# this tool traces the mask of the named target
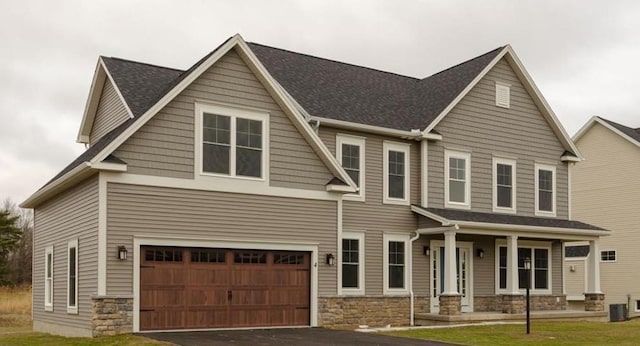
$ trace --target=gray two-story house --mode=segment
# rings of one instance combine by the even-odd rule
[[[531,282],[534,310],[565,309],[562,244],[566,241],[587,241],[597,253],[598,239],[608,231],[571,219],[570,168],[582,158],[509,45],[502,47],[423,79],[408,77],[251,43],[235,35],[185,71],[101,56],[98,62],[77,140],[89,149],[21,205],[35,210],[33,314],[35,330],[71,335],[102,335],[128,332],[248,327],[305,326],[410,325],[418,314],[449,316],[485,311],[520,313],[524,310],[523,288]],[[586,301],[587,310],[603,309],[597,265],[594,261]],[[523,266],[530,259],[530,272]]]

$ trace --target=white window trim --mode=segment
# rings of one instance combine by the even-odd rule
[[[504,108],[510,108],[510,91],[511,85],[503,82],[496,81],[495,86],[495,90],[496,94],[495,96],[496,106]],[[506,92],[506,102],[500,102],[500,100],[498,96],[501,92]]]
[[[493,157],[493,188],[492,186],[493,194],[493,212],[506,213],[516,213],[517,207],[516,194],[516,164],[517,164],[516,160],[496,157]],[[512,184],[511,197],[512,207],[502,207],[498,206],[498,197],[497,174],[497,168],[498,164],[506,165],[510,165],[512,168]]]
[[[269,176],[269,120],[270,116],[267,111],[237,106],[199,103],[195,103],[195,123],[194,130],[195,140],[194,144],[195,172],[194,179],[199,180],[207,180],[215,183],[228,184],[242,184],[242,180],[254,181],[261,182],[268,186]],[[230,145],[232,149],[230,152],[230,174],[222,174],[206,172],[203,171],[203,155],[202,151],[203,131],[202,129],[204,113],[209,113],[231,117],[230,126]],[[253,177],[237,176],[235,167],[236,165],[236,135],[235,131],[237,118],[241,118],[262,121],[262,150],[261,177]]]
[[[53,305],[54,279],[54,246],[49,246],[45,248],[45,268],[44,275],[45,282],[44,289],[44,311],[54,311]],[[47,278],[47,268],[51,265],[51,277]],[[51,261],[49,264],[48,258],[51,254]],[[50,301],[48,301],[48,297],[52,297]],[[50,283],[47,282],[50,278]]]
[[[410,144],[397,142],[383,141],[383,204],[409,205],[410,203]],[[405,175],[404,184],[404,199],[389,197],[388,161],[389,157],[388,152],[391,150],[400,152],[404,152]]]
[[[77,238],[68,242],[67,251],[67,275],[66,279],[67,283],[67,313],[74,314],[78,314],[78,282],[79,272],[78,274],[79,255],[78,240]],[[69,283],[69,279],[70,271],[69,273],[70,259],[69,252],[71,248],[75,248],[75,305],[73,306],[70,305],[69,297],[70,289]]]
[[[471,209],[471,176],[470,172],[471,162],[471,155],[469,152],[465,152],[449,150],[445,150],[445,175],[444,179],[445,189],[445,208],[467,209]],[[465,159],[465,178],[466,182],[465,187],[465,203],[450,201],[449,184],[450,175],[449,170],[449,159],[452,158]]]
[[[383,236],[383,292],[384,295],[405,295],[409,293],[409,261],[412,260],[409,252],[410,242],[410,236],[406,234],[384,233]],[[404,288],[390,288],[388,280],[389,278],[389,250],[388,243],[391,241],[400,242],[404,242],[405,246],[404,253],[405,253],[404,274]]]
[[[618,258],[617,250],[615,249],[600,249],[600,251],[598,255],[599,257],[599,261],[602,263],[613,263],[617,262]],[[602,252],[610,252],[613,251],[615,255],[615,260],[602,260]]]
[[[358,240],[359,244],[358,262],[358,288],[348,288],[342,287],[342,272],[339,278],[339,284],[343,295],[364,295],[365,293],[365,231],[343,231],[341,241],[344,239],[353,239]],[[340,253],[340,261],[339,265],[342,265],[342,253]]]
[[[342,164],[342,144],[355,145],[360,147],[360,154],[359,189],[357,193],[346,194],[343,196],[344,200],[359,201],[364,202],[365,200],[365,162],[366,155],[365,146],[365,138],[363,137],[354,136],[342,134],[336,134],[336,157],[339,163]]]
[[[534,195],[535,209],[535,215],[540,216],[555,217],[556,215],[557,188],[556,184],[557,180],[556,167],[552,165],[542,164],[536,163],[535,166],[534,176],[535,185],[534,187],[535,191]],[[539,209],[539,171],[541,170],[552,171],[552,211],[545,211]]]
[[[534,249],[545,249],[549,251],[547,252],[548,268],[547,275],[548,289],[535,289],[535,269],[534,258],[532,258],[532,264],[531,273],[532,277],[530,293],[536,295],[543,295],[552,294],[553,284],[552,280],[553,276],[552,271],[553,271],[552,254],[552,242],[536,241],[524,241],[518,240],[518,248],[528,248],[532,249],[532,253],[535,257]],[[500,288],[500,273],[499,266],[500,262],[499,249],[501,247],[507,247],[507,243],[505,239],[496,239],[494,252],[495,262],[495,290],[496,294],[505,294],[508,290]],[[526,289],[519,289],[520,293],[525,294]]]
[[[635,312],[640,312],[640,307],[639,309],[640,304],[640,300],[635,300]]]

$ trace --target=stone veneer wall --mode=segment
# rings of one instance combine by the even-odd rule
[[[357,297],[341,296],[343,297],[322,297],[318,298],[319,319],[319,325],[323,327],[338,328],[353,328],[361,325],[374,326],[406,326],[410,324],[410,299],[408,296],[400,297],[377,296]],[[423,296],[416,296],[414,302],[414,309],[415,313],[429,313],[430,305],[429,297]]]
[[[567,303],[566,296],[562,295],[530,295],[531,303],[531,311],[557,310],[567,310]],[[503,298],[499,295],[495,295],[491,296],[474,296],[474,312],[501,312],[503,309]],[[522,295],[523,299],[526,296]]]
[[[133,297],[121,297],[97,296],[92,298],[92,311],[93,309],[92,321],[93,337],[132,333],[133,331]]]

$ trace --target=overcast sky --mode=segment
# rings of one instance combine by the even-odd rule
[[[573,135],[591,116],[597,115],[634,127],[640,127],[640,1],[372,1],[251,1],[243,0],[221,1],[56,1],[0,0],[0,200],[8,197],[21,203],[85,149],[75,141],[98,55],[112,56],[177,68],[186,69],[234,33],[240,33],[245,40],[411,76],[424,77],[505,44],[511,44],[569,134]]]

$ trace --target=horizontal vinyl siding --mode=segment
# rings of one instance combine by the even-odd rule
[[[556,166],[557,183],[556,212],[558,218],[568,218],[568,191],[567,166],[560,161],[564,148],[507,62],[502,60],[469,92],[434,129],[443,135],[443,141],[430,142],[428,152],[429,166],[429,207],[444,208],[444,149],[469,151],[471,155],[471,207],[473,211],[484,212],[492,212],[492,160],[493,156],[517,159],[516,182],[517,215],[534,216],[534,163],[552,164]],[[511,105],[508,109],[495,106],[495,81],[499,81],[511,84]]]
[[[640,148],[599,124],[595,124],[576,144],[586,159],[572,167],[572,215],[575,219],[596,225],[612,231],[612,235],[600,239],[600,250],[617,250],[617,261],[612,263],[605,262],[600,263],[601,279],[601,288],[605,295],[606,303],[627,303],[627,294],[631,294],[632,304],[640,298],[640,276],[634,274],[640,258],[638,247],[640,240],[640,180],[637,175],[640,170]],[[567,274],[567,281],[576,276]]]
[[[563,266],[562,257],[562,243],[558,241],[553,241],[552,245],[551,254],[551,261],[552,289],[552,294],[557,295],[563,295],[563,283],[562,270]]]
[[[128,119],[129,119],[129,115],[125,106],[122,102],[110,80],[108,78],[105,82],[97,110],[89,140],[89,143],[92,145],[109,132]]]
[[[383,204],[383,141],[387,140],[397,142],[411,144],[410,153],[410,203],[419,203],[420,198],[419,194],[420,188],[419,142],[407,142],[397,139],[369,134],[339,130],[333,128],[321,127],[318,134],[334,156],[335,154],[336,133],[365,137],[365,202],[349,201],[344,201],[343,210],[343,231],[362,230],[366,231],[365,268],[365,284],[366,294],[371,295],[382,294],[383,290],[383,246],[382,241],[384,232],[415,232],[417,225],[417,218],[407,205],[397,205]]]
[[[120,147],[114,154],[128,163],[130,173],[193,179],[194,172],[194,102],[223,103],[260,109],[270,114],[270,182],[272,186],[316,190],[325,190],[325,184],[331,180],[332,175],[273,98],[235,51],[231,51],[199,77]]]
[[[97,293],[97,254],[98,216],[98,182],[97,177],[93,177],[62,193],[35,209],[35,224],[33,258],[33,317],[35,321],[57,324],[71,327],[91,329],[91,296]],[[67,264],[68,258],[67,251],[68,241],[78,238],[78,314],[67,314]],[[45,247],[54,246],[54,312],[44,312],[44,291]]]
[[[317,243],[319,252],[319,295],[336,295],[336,266],[330,267],[324,265],[323,256],[327,253],[336,253],[337,219],[337,203],[333,201],[324,201],[189,190],[171,188],[151,187],[108,183],[108,249],[116,249],[120,244],[133,249],[133,236],[138,235],[192,239],[281,242],[296,242]],[[132,294],[132,282],[133,274],[132,261],[120,262],[113,256],[108,256],[107,289],[108,294]]]

